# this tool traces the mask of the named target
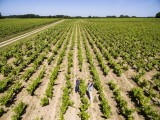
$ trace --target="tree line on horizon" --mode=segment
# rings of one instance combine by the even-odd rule
[[[72,17],[74,16],[62,15],[56,15],[42,16],[34,14],[28,14],[20,15],[16,15],[2,16],[1,12],[0,11],[0,16],[1,20],[3,18],[154,18],[154,17],[151,16],[147,17],[138,17],[134,16],[122,15],[118,16],[118,17],[114,15],[110,16],[101,17],[99,16],[87,16],[89,17],[76,16]],[[160,18],[160,12],[159,12],[155,15],[155,19],[156,18]]]

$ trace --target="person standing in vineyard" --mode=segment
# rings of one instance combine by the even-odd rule
[[[93,81],[89,81],[88,84],[88,88],[87,89],[89,96],[90,101],[92,102],[93,101],[92,96],[93,85]]]
[[[76,81],[76,85],[75,90],[76,93],[79,92],[80,79],[79,76]]]

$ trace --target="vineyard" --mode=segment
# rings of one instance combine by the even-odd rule
[[[103,120],[107,119],[112,120],[160,120],[160,23],[159,19],[132,18],[124,19],[115,18],[117,19],[67,19],[56,25],[47,29],[42,32],[11,45],[0,50],[0,120],[43,120]],[[93,91],[93,102],[91,102],[86,92],[88,83],[90,80],[94,82]],[[79,93],[75,93],[75,89],[77,77],[80,77]],[[12,33],[6,32],[5,35],[16,34],[12,30],[8,30]],[[1,38],[4,36],[0,34]]]
[[[27,30],[29,30],[36,27],[48,24],[56,21],[60,19],[52,19],[42,18],[44,19],[40,18],[42,19],[4,19],[0,20],[0,41],[3,41],[4,38],[10,36],[14,36],[12,35],[18,34]]]

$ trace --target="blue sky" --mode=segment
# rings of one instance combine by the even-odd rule
[[[60,14],[74,16],[79,16],[77,15],[84,16],[90,16],[88,15],[95,16],[101,16],[114,15],[118,16],[122,14],[125,15],[142,17],[151,16],[155,16],[156,12],[160,12],[160,0],[0,0],[0,12],[4,15],[26,14],[31,13],[41,15],[55,15]]]

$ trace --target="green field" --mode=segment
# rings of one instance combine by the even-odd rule
[[[112,120],[160,120],[160,93],[159,95],[160,87],[160,19],[150,18],[122,18],[102,19],[98,19],[66,19],[60,23],[31,37],[7,46],[0,50],[0,120],[19,119],[29,119],[60,120],[95,120],[103,120],[107,119]],[[92,91],[93,101],[92,103],[86,93],[87,89],[87,84],[90,80],[94,82],[93,93]],[[75,84],[78,76],[81,78],[79,93],[75,93]],[[43,19],[35,19],[33,25],[42,24]],[[15,28],[20,31],[26,25],[22,23],[19,28]],[[9,34],[6,30],[7,35],[15,34],[11,29]],[[57,19],[45,19],[49,22]],[[22,19],[16,19],[13,21],[21,21]],[[31,22],[29,18],[27,24]],[[5,35],[3,32],[1,36]],[[14,26],[10,28],[14,29]]]
[[[14,19],[0,19],[0,39],[6,37],[22,32],[36,27],[51,23],[56,21],[60,19],[55,19],[43,18],[39,18],[27,19],[29,18],[25,19],[25,18],[20,19],[16,19],[12,18]]]

